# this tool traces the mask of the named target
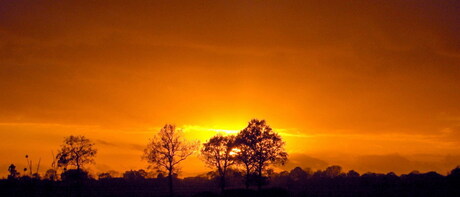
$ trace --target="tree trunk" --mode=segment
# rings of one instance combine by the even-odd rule
[[[79,171],[80,169],[80,161],[79,163],[80,159],[78,158],[81,158],[77,155],[75,162],[76,161],[77,170]]]
[[[79,172],[80,168],[80,164],[77,158],[76,163],[77,169]]]
[[[221,192],[223,193],[225,189],[225,174],[223,175],[221,175]]]
[[[174,195],[173,190],[173,183],[172,170],[170,170],[168,175],[169,181],[169,192],[171,197],[175,196]]]
[[[249,189],[249,183],[250,173],[249,168],[247,168],[246,177],[245,183],[246,189]]]
[[[258,191],[262,190],[261,189],[262,183],[262,168],[259,168],[258,171],[257,183]]]

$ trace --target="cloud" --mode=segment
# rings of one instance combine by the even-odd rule
[[[296,167],[308,168],[315,169],[325,169],[328,165],[328,163],[320,159],[306,155],[307,154],[296,153],[292,153],[294,154],[289,154],[288,161],[281,169],[290,170]]]
[[[143,151],[145,147],[145,145],[137,144],[133,144],[121,142],[120,141],[114,142],[110,142],[103,140],[97,139],[99,140],[95,140],[95,144],[98,146],[103,145],[101,146],[106,146],[114,148],[127,149],[139,151]]]
[[[135,144],[131,144],[129,145],[131,149],[135,150],[142,151],[145,149],[145,145]]]
[[[208,131],[216,133],[227,134],[237,134],[240,130],[229,129],[221,128],[213,128],[205,127],[197,125],[183,125],[182,128],[184,131],[185,132],[191,132],[204,131]]]
[[[119,147],[119,145],[114,143],[106,142],[108,141],[97,139],[99,140],[95,140],[95,142],[99,145],[109,146],[114,147]]]
[[[407,173],[411,171],[416,169],[413,162],[402,156],[397,154],[392,155],[371,155],[361,156],[357,158],[356,164],[357,166],[355,168],[361,171],[372,172],[388,172],[403,173]]]

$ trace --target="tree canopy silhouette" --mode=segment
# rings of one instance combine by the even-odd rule
[[[220,183],[221,191],[224,191],[225,187],[225,179],[227,171],[229,167],[235,164],[236,160],[236,152],[234,152],[235,144],[235,136],[228,136],[216,135],[203,144],[201,151],[204,161],[209,167],[216,169],[219,175],[220,179]]]
[[[260,120],[254,119],[249,122],[247,127],[238,133],[236,141],[239,152],[237,156],[239,162],[244,165],[246,172],[246,187],[249,187],[249,179],[252,173],[256,176],[259,190],[263,181],[263,171],[268,166],[272,164],[284,164],[287,160],[287,152],[285,152],[284,147],[285,142],[282,139],[280,135],[273,131],[271,127],[267,125],[265,120]]]
[[[193,154],[196,149],[198,144],[186,141],[183,137],[181,130],[176,130],[175,126],[170,124],[166,124],[160,131],[151,141],[147,146],[148,147],[144,150],[144,154],[143,158],[147,160],[147,162],[151,164],[151,168],[152,167],[160,171],[166,171],[168,174],[170,195],[173,196],[173,174],[178,172],[178,164],[183,161],[188,157]]]
[[[44,178],[48,180],[54,181],[58,179],[57,172],[55,169],[48,169],[45,173]]]
[[[8,179],[15,179],[19,176],[19,172],[16,170],[16,166],[13,164],[11,164],[8,168],[9,176],[8,174]]]
[[[94,148],[94,144],[87,138],[83,136],[75,136],[71,135],[71,136],[65,138],[64,143],[56,156],[58,166],[65,168],[70,165],[75,166],[78,171],[86,164],[94,163],[94,158],[97,152],[98,151]]]
[[[335,177],[339,176],[342,172],[342,167],[337,165],[335,165],[327,167],[325,171],[324,170],[324,175],[327,177]]]
[[[137,170],[130,170],[123,173],[122,177],[125,179],[133,181],[140,180],[142,180],[146,178],[147,176],[147,172],[145,170],[141,169]]]

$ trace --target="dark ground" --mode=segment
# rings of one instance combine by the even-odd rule
[[[376,174],[370,173],[362,175],[341,174],[333,177],[328,177],[323,175],[295,176],[295,174],[281,174],[270,178],[269,182],[259,192],[254,188],[246,190],[239,180],[229,178],[228,188],[224,193],[220,192],[215,181],[202,177],[195,177],[175,180],[175,196],[236,196],[240,197],[267,196],[297,196],[330,197],[335,196],[352,197],[409,196],[426,197],[437,196],[460,196],[460,174],[454,174],[443,176],[433,172],[421,174],[412,173],[407,175],[397,176],[391,173],[387,174]],[[166,179],[149,179],[129,180],[121,178],[111,178],[99,180],[89,179],[82,181],[75,180],[55,181],[33,179],[26,177],[16,179],[0,180],[0,195],[5,197],[14,196],[20,197],[51,196],[77,197],[82,196],[114,197],[129,196],[137,197],[152,196],[169,196]]]

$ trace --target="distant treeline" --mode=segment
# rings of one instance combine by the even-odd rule
[[[245,189],[244,172],[232,169],[228,172],[227,181],[227,190],[221,192],[219,188],[220,180],[217,172],[211,172],[207,174],[194,177],[189,177],[181,179],[174,177],[175,191],[175,196],[282,196],[347,196],[351,197],[370,196],[434,196],[460,196],[460,167],[455,168],[446,177],[435,172],[421,173],[415,172],[398,176],[393,173],[384,174],[366,173],[361,175],[354,171],[342,172],[340,166],[331,166],[324,170],[312,171],[298,167],[290,171],[276,172],[270,172],[264,181],[265,189],[256,190],[256,186]],[[166,196],[170,195],[168,187],[168,178],[161,175],[156,178],[148,178],[144,170],[128,171],[124,173],[122,178],[115,178],[108,176],[99,177],[99,179],[90,178],[83,170],[68,170],[59,181],[55,181],[24,176],[17,179],[8,179],[0,180],[0,196],[110,196],[114,197],[123,196]]]

